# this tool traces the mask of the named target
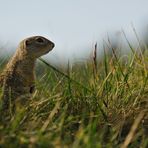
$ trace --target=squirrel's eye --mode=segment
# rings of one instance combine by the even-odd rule
[[[38,38],[35,40],[39,43],[44,43],[44,39],[40,38]]]

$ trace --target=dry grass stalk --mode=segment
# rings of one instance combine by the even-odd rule
[[[130,131],[125,139],[125,140],[122,146],[120,147],[123,148],[127,148],[128,146],[131,142],[135,134],[137,129],[145,114],[145,112],[143,109],[139,114],[138,116],[135,120],[132,126]]]
[[[97,74],[97,42],[95,45],[95,48],[93,52],[93,68],[94,78],[96,78]]]

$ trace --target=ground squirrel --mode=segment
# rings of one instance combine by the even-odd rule
[[[35,80],[35,76],[34,72],[36,59],[41,56],[46,54],[53,49],[54,45],[54,43],[45,38],[41,36],[35,36],[24,39],[23,41],[21,41],[14,55],[11,59],[6,66],[6,67],[0,76],[0,85],[3,90],[2,98],[1,100],[2,108],[4,109],[8,109],[10,100],[15,102],[15,100],[24,99],[22,96],[29,94],[30,94],[33,92]]]

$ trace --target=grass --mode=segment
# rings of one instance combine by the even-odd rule
[[[90,147],[94,148],[109,147],[123,147],[121,148],[130,147],[139,147],[146,148],[148,145],[148,96],[148,51],[147,49],[141,52],[141,47],[138,51],[134,49],[127,39],[129,46],[131,49],[131,53],[125,57],[117,53],[117,49],[113,49],[109,40],[104,50],[104,57],[102,61],[97,62],[97,43],[95,47],[93,58],[81,64],[75,64],[72,66],[68,65],[66,70],[59,70],[40,58],[40,65],[37,70],[40,74],[37,75],[36,90],[29,103],[26,108],[21,108],[7,125],[0,124],[0,147],[71,147],[75,148],[82,147]],[[110,55],[106,49],[106,48],[111,49]]]

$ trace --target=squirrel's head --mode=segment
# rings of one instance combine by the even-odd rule
[[[44,37],[40,36],[32,36],[34,37],[30,37],[25,39],[21,42],[19,46],[20,46],[19,50],[21,49],[23,53],[24,53],[28,56],[30,56],[34,58],[37,58],[41,56],[46,54],[53,49],[55,45],[54,44],[54,43]]]

